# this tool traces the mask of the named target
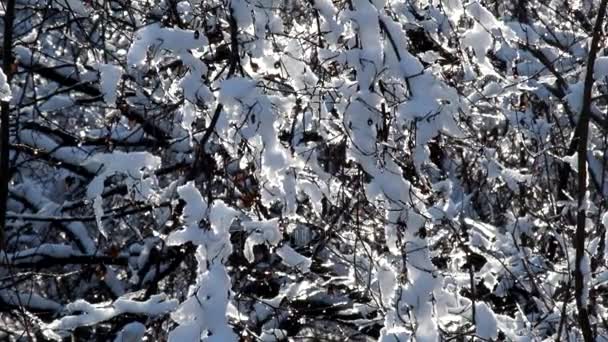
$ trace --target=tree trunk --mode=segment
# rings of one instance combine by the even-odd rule
[[[581,264],[584,256],[585,248],[585,240],[586,234],[585,230],[586,220],[585,198],[587,187],[587,156],[589,123],[591,104],[594,66],[602,31],[602,25],[606,11],[606,7],[608,0],[602,0],[599,9],[597,18],[595,23],[586,70],[583,99],[583,105],[577,127],[578,137],[578,191],[577,224],[574,244],[576,249],[575,270],[574,278],[575,282],[575,292],[576,304],[578,312],[578,319],[583,335],[585,342],[590,342],[594,341],[587,305],[583,298],[584,287],[585,287]]]
[[[10,105],[8,101],[3,101],[0,105],[0,251],[4,249],[6,216],[8,192],[8,185],[10,176],[9,163],[9,121]],[[6,76],[9,85],[12,78],[12,68],[13,60],[12,56],[13,28],[15,4],[15,0],[8,0],[6,4],[4,20],[4,33],[2,53],[3,62],[2,67],[3,71]]]

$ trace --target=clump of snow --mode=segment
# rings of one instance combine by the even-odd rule
[[[288,336],[286,331],[281,329],[271,329],[269,330],[264,330],[260,336],[259,339],[260,341],[267,342],[281,341],[285,340]]]
[[[177,188],[177,191],[179,195],[186,203],[182,213],[182,218],[187,225],[198,225],[198,222],[204,218],[205,213],[207,209],[207,204],[203,199],[200,193],[196,187],[194,182],[192,180],[186,184]]]
[[[507,22],[508,27],[512,30],[519,40],[523,41],[530,45],[536,45],[540,39],[539,35],[534,28],[524,23],[516,22]]]
[[[14,261],[18,261],[19,259],[26,258],[37,255],[45,255],[50,257],[61,258],[69,257],[71,255],[75,254],[74,248],[68,245],[60,244],[45,243],[34,248],[29,249],[20,251],[13,253],[7,253],[4,251],[0,252],[4,259],[8,258],[8,260]]]
[[[446,12],[450,17],[453,21],[457,22],[464,13],[463,3],[459,0],[447,0],[442,3]]]
[[[153,177],[144,178],[145,170],[154,170],[160,167],[161,161],[159,157],[147,152],[133,152],[127,153],[119,151],[115,151],[111,153],[96,154],[89,160],[84,165],[101,165],[101,171],[91,182],[87,190],[87,197],[92,198],[102,194],[104,186],[104,182],[106,178],[118,173],[125,174],[129,176],[126,181],[130,188],[134,187],[133,194],[137,194],[142,200],[147,200],[154,196],[155,192],[151,190],[154,184]]]
[[[238,217],[239,213],[238,211],[230,207],[224,202],[220,200],[215,200],[212,205],[209,214],[209,222],[212,228],[216,234],[223,234],[228,232],[230,225],[235,218]]]
[[[486,54],[492,47],[495,41],[502,37],[510,40],[518,37],[510,28],[495,18],[493,14],[478,1],[472,1],[465,6],[465,13],[475,20],[473,27],[465,32],[462,39],[462,45],[466,47],[470,47],[473,51],[476,59],[479,64],[480,71],[485,74],[495,74],[494,69],[487,61]]]
[[[337,12],[338,12],[331,0],[313,0],[313,6],[318,10],[320,14],[323,19],[321,26],[322,33],[326,31],[325,36],[329,44],[335,44],[342,31],[342,26],[338,24],[335,18]]]
[[[191,49],[201,48],[208,43],[206,37],[202,35],[195,36],[195,31],[169,28],[163,28],[158,24],[153,24],[140,29],[136,34],[136,39],[130,47],[127,56],[127,62],[129,66],[136,66],[144,63],[149,48],[152,47],[156,50],[161,49],[169,50],[177,53]]]
[[[380,73],[381,65],[382,51],[378,13],[377,9],[367,0],[353,0],[355,10],[345,14],[343,19],[349,19],[357,26],[357,30],[362,47],[359,51],[352,51],[359,56],[353,55],[354,66],[357,67],[358,81],[362,89],[367,89],[373,81],[377,73]]]
[[[119,82],[122,75],[122,70],[119,66],[110,64],[101,64],[97,67],[100,73],[100,80],[101,88],[104,99],[105,102],[110,105],[115,105],[116,101],[117,93],[116,93]]]
[[[276,249],[276,254],[282,258],[282,262],[290,267],[294,267],[298,269],[303,273],[309,272],[312,261],[311,259],[307,258],[296,251],[288,245],[284,245]]]
[[[195,182],[191,181],[177,188],[178,195],[186,202],[182,215],[185,228],[170,234],[167,238],[168,245],[180,245],[190,241],[197,245],[196,256],[198,266],[196,286],[192,288],[188,298],[172,313],[171,318],[180,325],[169,333],[169,341],[189,341],[200,340],[203,336],[208,341],[228,342],[237,340],[236,336],[227,322],[227,311],[230,295],[230,280],[224,262],[232,251],[232,245],[230,241],[229,226],[237,212],[227,207],[223,201],[215,201],[210,209],[197,188]],[[199,223],[207,216],[213,229],[199,229]]]
[[[74,101],[71,96],[67,95],[56,95],[51,97],[42,103],[39,107],[41,111],[46,112],[50,112],[60,110],[74,105]]]
[[[43,297],[39,295],[34,293],[30,293],[16,292],[13,290],[2,289],[0,292],[0,300],[4,303],[13,306],[25,306],[33,309],[42,310],[54,311],[58,312],[62,309],[62,305],[52,300]]]
[[[281,239],[281,234],[278,227],[278,219],[271,219],[273,220],[255,221],[243,222],[243,225],[246,230],[251,232],[246,240],[244,250],[244,255],[249,262],[253,262],[254,256],[253,247],[257,245],[264,244],[275,246]]]
[[[231,0],[230,3],[231,13],[240,28],[249,32],[253,23],[253,19],[251,13],[251,8],[248,2],[243,0]]]
[[[571,84],[569,88],[569,93],[564,97],[570,107],[574,113],[580,113],[582,109],[583,101],[584,82],[582,80],[574,84]]]
[[[484,302],[479,302],[475,304],[475,313],[476,335],[481,338],[486,339],[496,339],[498,336],[498,325],[497,320],[495,314],[489,306]]]
[[[378,268],[377,273],[377,278],[379,283],[380,291],[384,305],[389,306],[392,304],[393,299],[395,296],[395,290],[397,286],[397,273],[393,267],[384,259],[382,259]]]
[[[594,68],[594,79],[598,80],[602,80],[608,76],[608,56],[600,56],[602,57],[598,57],[595,61]]]
[[[228,324],[226,315],[229,296],[230,280],[225,268],[221,263],[216,262],[212,262],[210,268],[202,273],[197,281],[198,287],[194,294],[181,304],[177,310],[171,314],[172,319],[180,325],[169,334],[169,342],[188,341],[195,341],[206,335],[206,341],[227,342],[236,341],[237,337]]]
[[[133,322],[124,326],[122,330],[119,332],[113,342],[137,342],[141,341],[145,334],[146,330],[145,326],[139,322]]]
[[[53,321],[43,327],[43,334],[48,338],[60,341],[72,331],[78,327],[93,325],[103,321],[106,321],[123,314],[130,314],[152,316],[156,316],[172,312],[177,306],[177,300],[168,300],[164,294],[154,295],[144,302],[130,299],[131,294],[118,298],[115,302],[106,303],[92,304],[84,300],[78,300],[67,305],[65,308],[67,312],[79,312],[75,315],[68,315]]]
[[[86,17],[86,16],[90,15],[91,7],[86,4],[86,2],[75,0],[60,0],[52,3],[53,7],[63,10],[67,10],[71,12],[77,13],[78,15]]]
[[[3,101],[7,102],[11,100],[12,94],[10,87],[10,86],[7,81],[7,77],[6,76],[2,70],[0,70],[0,100]]]
[[[117,174],[124,174],[128,176],[125,180],[130,194],[134,196],[136,200],[154,200],[156,196],[156,178],[151,176],[144,178],[146,174],[145,170],[154,170],[160,167],[161,162],[159,157],[153,155],[147,152],[137,152],[125,153],[120,151],[116,151],[112,153],[106,153],[94,155],[91,159],[86,161],[85,165],[91,167],[97,167],[98,174],[89,184],[87,191],[87,197],[94,200],[93,205],[97,223],[101,233],[107,237],[109,233],[105,228],[102,221],[102,217],[104,213],[102,203],[101,195],[104,189],[104,183],[107,178]]]
[[[476,22],[475,22],[474,26],[468,30],[463,38],[462,42],[464,46],[467,46],[472,48],[476,57],[479,62],[484,61],[486,57],[485,56],[487,52],[491,47],[492,41],[492,37],[486,30],[483,26]]]
[[[103,209],[103,200],[101,196],[102,195],[97,195],[94,199],[93,203],[93,207],[96,220],[96,222],[100,231],[103,235],[103,236],[107,238],[108,237],[110,232],[106,230],[106,229],[103,223],[104,210]]]

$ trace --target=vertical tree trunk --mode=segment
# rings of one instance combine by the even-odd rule
[[[577,224],[574,244],[576,249],[575,270],[574,278],[575,284],[575,292],[576,304],[578,312],[578,319],[583,335],[585,342],[592,342],[594,339],[586,303],[583,299],[583,294],[585,285],[581,265],[584,255],[584,251],[586,234],[585,230],[586,220],[586,210],[584,206],[585,198],[587,187],[587,158],[588,140],[589,122],[591,107],[594,65],[602,32],[602,25],[606,12],[606,7],[608,0],[601,0],[597,18],[595,24],[588,58],[585,78],[583,98],[583,105],[577,127],[578,137],[578,191]]]
[[[4,249],[5,237],[5,229],[8,192],[8,184],[10,175],[9,166],[9,113],[10,111],[9,102],[3,100],[0,106],[0,251]],[[2,57],[3,61],[2,68],[9,84],[12,78],[12,66],[13,60],[12,56],[13,28],[15,4],[15,0],[8,0],[6,3],[4,19],[4,33],[2,49]]]

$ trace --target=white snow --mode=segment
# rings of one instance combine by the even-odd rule
[[[311,259],[305,257],[296,251],[290,246],[286,244],[276,249],[276,254],[282,258],[282,262],[290,267],[294,267],[298,269],[302,272],[305,273],[309,272],[312,261]]]
[[[203,199],[200,193],[196,187],[194,182],[192,180],[186,184],[177,188],[177,191],[179,195],[186,203],[182,214],[182,218],[186,224],[191,225],[197,225],[204,217],[205,213],[207,209],[207,205]]]
[[[0,99],[1,101],[5,101],[7,102],[11,100],[12,94],[10,87],[10,86],[7,81],[7,77],[6,76],[2,70],[0,70]]]
[[[102,194],[104,186],[104,182],[106,178],[118,173],[128,175],[126,182],[136,195],[144,199],[150,199],[154,196],[151,188],[154,184],[154,178],[150,177],[143,179],[146,170],[152,171],[160,167],[161,162],[160,157],[154,155],[148,152],[133,152],[127,153],[120,151],[115,151],[112,153],[104,153],[96,154],[85,162],[83,166],[91,168],[102,166],[100,171],[87,188],[87,196],[92,199]]]
[[[76,165],[83,163],[89,157],[85,150],[77,147],[62,147],[56,142],[45,135],[33,130],[25,129],[21,129],[19,132],[19,138],[22,142],[48,153],[54,158],[58,159],[60,161]]]
[[[213,230],[217,234],[227,233],[233,220],[239,215],[238,211],[228,206],[227,204],[220,200],[215,200],[212,205],[209,215],[209,222]]]
[[[0,263],[4,263],[8,260],[9,262],[14,264],[25,263],[33,263],[49,257],[56,258],[67,258],[71,256],[77,256],[82,254],[69,245],[59,244],[45,243],[36,247],[23,250],[12,253],[7,253],[4,251],[0,251]]]
[[[179,305],[178,309],[172,313],[171,318],[180,325],[169,333],[169,341],[194,341],[206,336],[206,341],[228,342],[237,340],[236,336],[227,322],[227,310],[231,288],[230,281],[226,268],[223,264],[232,251],[232,246],[230,242],[229,224],[236,215],[236,211],[227,207],[222,201],[215,201],[211,207],[210,214],[207,205],[196,187],[195,182],[191,181],[177,188],[178,195],[186,202],[182,215],[185,228],[170,234],[166,240],[169,245],[180,245],[190,241],[197,245],[196,256],[198,267],[196,288],[192,287],[187,299]],[[212,229],[199,229],[199,222],[208,215]]]
[[[101,64],[97,66],[100,73],[100,82],[101,88],[105,102],[110,105],[114,106],[116,102],[117,92],[117,87],[121,78],[123,71],[119,66],[111,64]]]
[[[244,250],[244,255],[250,263],[254,260],[253,246],[261,244],[268,244],[274,247],[281,239],[281,234],[278,227],[278,219],[271,219],[273,220],[253,221],[243,222],[243,227],[250,233],[246,240]]]
[[[202,197],[194,182],[190,181],[184,185],[178,187],[177,192],[182,199],[187,203],[184,207],[181,218],[184,223],[184,228],[173,232],[167,237],[167,243],[170,245],[180,245],[189,241],[199,244],[202,243],[205,236],[201,234],[199,227],[199,222],[205,217],[207,210],[207,203]]]
[[[201,48],[208,44],[206,37],[202,34],[196,40],[194,30],[186,30],[170,28],[163,28],[158,24],[153,24],[140,29],[136,34],[136,39],[130,47],[127,56],[127,62],[129,66],[137,66],[143,64],[150,47],[156,50],[162,49],[166,50],[170,50],[177,53],[191,49]]]
[[[103,321],[109,320],[119,315],[126,314],[132,314],[152,316],[156,316],[168,313],[174,310],[177,306],[177,300],[168,300],[164,294],[152,295],[148,300],[143,302],[127,298],[131,295],[126,295],[113,302],[107,303],[92,304],[84,300],[78,300],[67,305],[65,309],[69,312],[82,312],[76,315],[69,315],[62,317],[47,324],[43,328],[43,332],[46,337],[59,341],[66,336],[74,329],[81,326],[93,325]]]
[[[156,179],[152,175],[144,179],[145,170],[154,170],[160,167],[160,158],[147,152],[137,152],[125,153],[120,151],[116,151],[112,153],[103,153],[97,154],[84,162],[83,166],[87,167],[92,170],[98,171],[97,175],[89,184],[87,188],[87,197],[93,200],[93,206],[95,215],[99,230],[104,236],[108,237],[110,232],[104,227],[102,220],[104,213],[101,196],[103,192],[106,178],[117,174],[122,174],[127,175],[125,182],[131,195],[137,200],[155,201],[156,196],[153,190],[156,186]]]
[[[110,232],[109,231],[105,229],[103,222],[104,211],[103,208],[103,201],[101,195],[98,195],[94,198],[93,203],[93,207],[97,225],[99,230],[106,238],[108,237]]]
[[[111,53],[105,65],[94,45],[80,56],[71,56],[80,49],[61,48],[61,31],[50,37],[40,27],[28,34],[29,22],[25,19],[21,40],[14,49],[21,71],[12,88],[0,71],[0,100],[40,97],[38,104],[19,108],[19,118],[57,126],[67,114],[79,113],[77,131],[67,131],[87,142],[65,144],[61,135],[19,128],[13,141],[53,159],[56,165],[28,161],[29,156],[19,152],[8,211],[11,248],[0,254],[0,262],[22,268],[47,259],[115,254],[128,258],[130,264],[107,266],[97,280],[120,299],[99,303],[75,299],[95,287],[84,282],[61,303],[50,300],[63,296],[53,286],[33,288],[40,294],[27,297],[25,292],[0,291],[0,302],[28,301],[29,307],[51,309],[57,314],[41,325],[47,338],[62,339],[73,329],[111,320],[114,341],[143,341],[154,316],[161,316],[169,341],[236,341],[245,335],[264,341],[291,339],[281,325],[294,311],[282,310],[298,300],[331,304],[342,315],[363,316],[351,322],[357,328],[379,323],[379,341],[434,342],[465,327],[479,339],[495,340],[501,330],[509,340],[552,339],[563,304],[569,320],[577,313],[571,302],[560,304],[557,289],[567,283],[572,260],[544,261],[544,244],[523,244],[523,238],[555,237],[561,254],[574,255],[568,236],[555,234],[550,221],[560,219],[544,196],[559,163],[570,163],[576,171],[576,155],[562,157],[554,143],[568,140],[573,133],[562,105],[568,105],[575,114],[581,110],[584,70],[589,38],[580,27],[559,19],[542,7],[524,24],[514,15],[501,16],[480,0],[401,1],[395,0],[308,1],[228,0],[201,17],[202,0],[175,2],[179,24],[148,19],[165,16],[166,1],[150,7],[136,0],[131,15],[122,18],[133,27],[123,33],[110,26],[103,40]],[[449,239],[461,228],[468,230],[462,244],[488,259],[473,277],[498,297],[507,294],[514,286],[531,293],[530,273],[542,280],[530,301],[537,308],[518,307],[507,316],[495,315],[492,303],[467,299],[462,290],[470,287],[466,250]],[[158,289],[180,300],[155,297],[145,303],[124,292],[147,286],[173,262],[166,250],[190,253],[188,271],[160,282]],[[92,86],[102,94],[104,103],[89,104],[79,89],[65,90],[42,75],[25,79],[34,65]],[[215,160],[214,179],[187,180],[183,172],[201,147]],[[119,98],[168,135],[168,146],[157,144],[115,104]],[[257,281],[258,269],[281,288],[268,299],[241,292],[243,281]],[[96,20],[102,1],[57,0],[53,9],[74,8],[69,14]],[[126,203],[164,206],[125,217],[112,226],[103,216]],[[593,274],[588,255],[581,262],[586,284],[584,301],[592,285],[606,284],[608,274],[601,264]],[[595,137],[597,125],[592,127],[589,156],[590,168],[601,175],[602,140]],[[601,95],[608,80],[608,56],[600,56],[595,63],[596,93]],[[601,251],[602,240],[608,238],[608,213],[604,213],[605,236],[591,235],[587,244],[590,254],[608,256],[608,243]],[[539,49],[566,80],[563,88],[552,74],[523,44]],[[589,211],[589,229],[603,208],[593,202],[596,189],[591,186],[581,209]],[[219,52],[226,47],[231,52],[233,18],[237,22],[238,69]],[[492,206],[530,186],[535,200],[500,203],[504,210]],[[418,42],[410,37],[412,30],[424,32],[435,45],[418,53]],[[242,248],[247,265],[227,264],[233,248]],[[106,183],[128,187],[126,196],[107,196]],[[88,140],[108,138],[132,144],[94,145]],[[253,251],[267,248],[274,271]],[[157,178],[154,171],[174,165],[180,168]],[[91,177],[67,170],[66,164],[82,167]],[[592,310],[600,318],[608,314],[599,301]],[[329,271],[319,276],[312,254]],[[566,93],[561,100],[549,91],[557,85]],[[220,108],[218,124],[208,125],[215,108]],[[128,74],[128,94],[122,94],[122,74]],[[365,302],[348,295],[350,290],[365,293]],[[115,319],[122,314],[138,315],[137,321]],[[213,133],[205,146],[197,146],[205,133]],[[436,256],[448,259],[443,267],[434,266]],[[433,158],[436,145],[441,149],[441,163]],[[522,91],[533,95],[528,102],[517,97]],[[322,138],[303,142],[305,132]],[[87,222],[52,222],[84,217]],[[564,213],[576,207],[564,200]],[[315,325],[302,316],[302,328]],[[527,203],[537,210],[517,210]],[[78,270],[79,265],[68,265],[66,271]],[[575,341],[576,329],[566,329]],[[234,247],[230,238],[243,239]],[[68,176],[78,181],[67,186]]]
[[[384,305],[389,306],[391,305],[395,296],[395,290],[397,287],[397,273],[394,268],[390,265],[386,259],[382,259],[379,264],[376,276],[378,280],[379,284],[380,292]]]
[[[12,306],[23,306],[31,310],[43,310],[54,311],[58,312],[62,309],[62,305],[52,300],[42,297],[36,293],[26,292],[17,292],[12,289],[0,289],[0,299],[2,302]]]
[[[260,341],[267,342],[282,341],[286,339],[287,339],[287,333],[285,330],[277,329],[272,329],[268,330],[264,330],[260,336],[259,339]]]
[[[226,313],[228,302],[230,283],[230,279],[227,274],[224,266],[219,263],[213,262],[210,268],[199,275],[198,288],[192,296],[182,303],[176,311],[171,314],[172,319],[181,325],[170,333],[169,338],[169,342],[191,341],[198,340],[207,333],[207,341],[212,342],[225,342],[236,341],[237,337],[227,323],[227,318]]]
[[[491,47],[492,41],[492,37],[486,30],[483,26],[476,22],[475,22],[474,26],[468,30],[463,38],[462,42],[464,46],[467,46],[472,48],[478,61],[480,62],[485,60],[485,56],[487,52]]]
[[[145,327],[142,323],[138,322],[131,322],[133,323],[126,324],[116,337],[113,342],[140,342],[144,336],[146,331]]]
[[[565,98],[569,106],[574,113],[580,113],[582,109],[583,97],[584,85],[584,81],[582,80],[578,82],[569,86],[569,91]]]
[[[597,80],[602,80],[608,76],[608,56],[602,56],[596,58],[594,66],[594,79]]]
[[[342,31],[342,26],[336,21],[335,17],[338,12],[334,5],[332,1],[328,0],[313,0],[313,5],[319,12],[323,19],[321,27],[322,32],[328,32],[325,36],[329,43],[330,44],[335,44]]]
[[[475,305],[475,313],[476,335],[481,338],[486,339],[496,339],[498,336],[498,325],[496,317],[494,313],[490,307],[484,302],[477,302]]]

